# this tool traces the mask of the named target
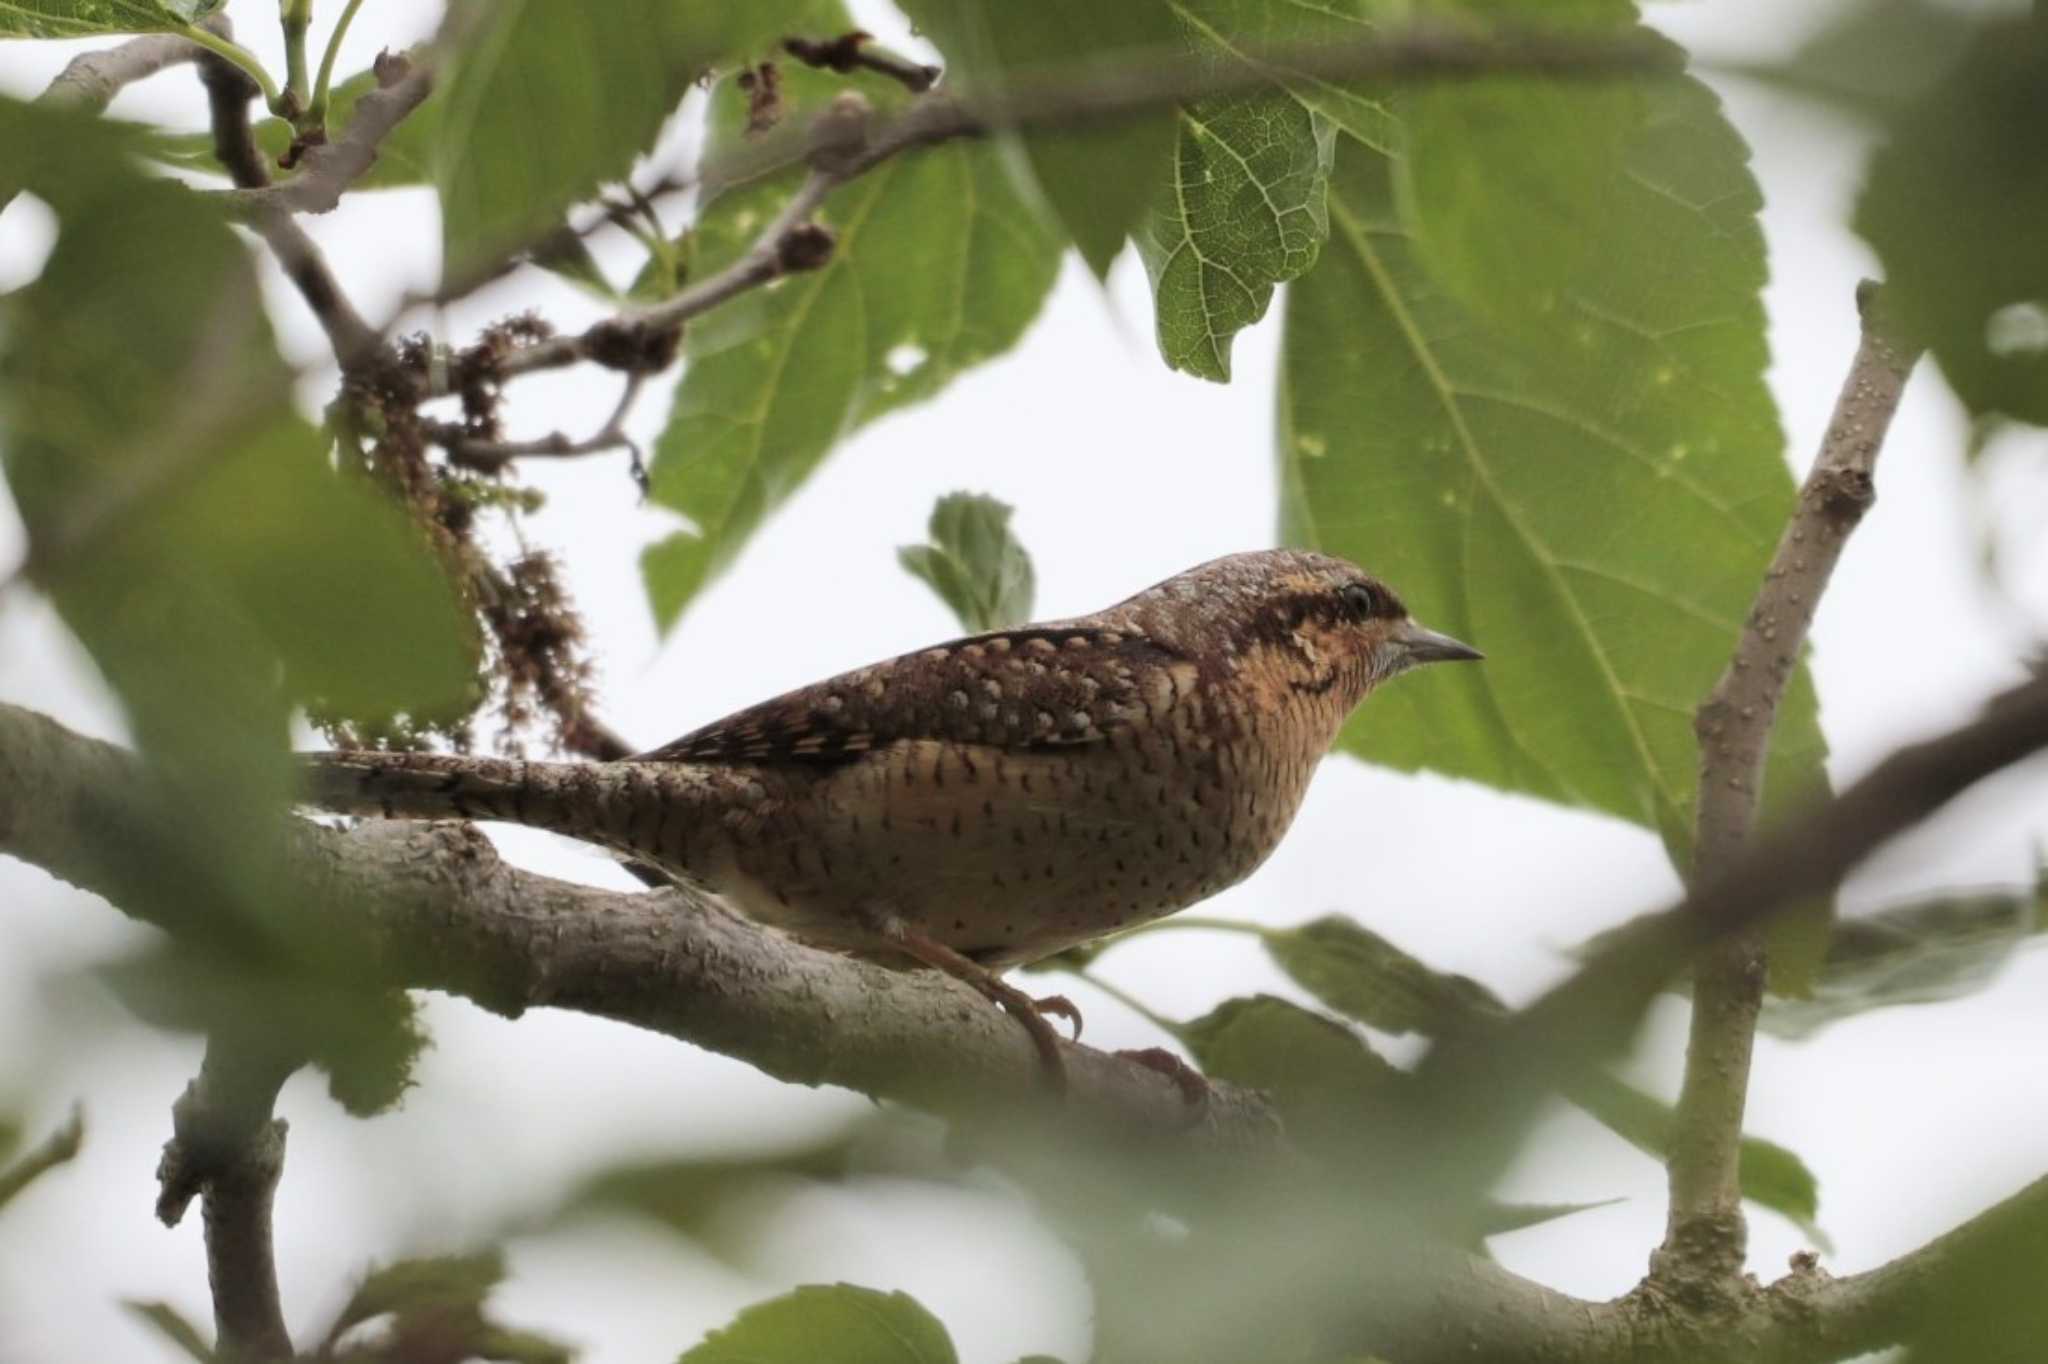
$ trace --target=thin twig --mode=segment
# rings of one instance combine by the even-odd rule
[[[1781,699],[1798,663],[1816,610],[1846,543],[1874,499],[1874,467],[1917,354],[1887,334],[1876,284],[1867,281],[1856,291],[1862,336],[1827,431],[1726,668],[1695,714],[1701,756],[1695,844],[1695,878],[1710,879],[1740,854],[1756,821],[1769,743]],[[1733,1283],[1742,1271],[1746,1237],[1738,1173],[1741,1130],[1755,1031],[1767,975],[1760,934],[1734,934],[1703,957],[1696,967],[1691,1032],[1668,1165],[1670,1201],[1666,1238],[1654,1262],[1657,1275],[1702,1286]]]
[[[486,472],[498,471],[514,459],[533,456],[556,457],[575,457],[623,447],[632,451],[636,470],[644,466],[639,447],[623,425],[645,381],[645,373],[629,373],[617,405],[599,431],[578,440],[559,430],[545,437],[521,441],[483,441],[465,436],[458,425],[429,427],[430,438],[441,444],[454,464]]]
[[[230,1043],[218,1034],[209,1039],[200,1072],[173,1106],[173,1132],[159,1160],[157,1216],[167,1225],[176,1226],[193,1197],[201,1195],[209,1275],[221,1355],[236,1360],[286,1360],[294,1355],[282,1316],[273,1249],[272,1205],[284,1158],[286,1123],[271,1116],[277,1094],[297,1064],[244,1043]]]
[[[563,337],[507,357],[505,377],[601,358],[593,352],[622,329],[673,326],[785,273],[768,269],[763,254],[787,227],[807,221],[831,191],[899,153],[1003,129],[1099,122],[1168,104],[1304,81],[1467,79],[1508,72],[1579,78],[1672,74],[1682,71],[1682,57],[1672,46],[1651,38],[1602,39],[1543,31],[1506,31],[1484,38],[1436,26],[1417,26],[1404,32],[1376,34],[1351,42],[1283,46],[1252,52],[1240,63],[1223,63],[1182,52],[1135,54],[1111,76],[1097,72],[1019,81],[998,92],[925,94],[880,128],[829,114],[811,126],[767,136],[714,160],[695,178],[671,176],[644,192],[650,197],[696,188],[702,197],[802,164],[814,172],[776,222],[734,266],[653,308],[625,311],[576,337]],[[536,245],[529,241],[434,296],[443,302],[501,274]]]
[[[262,236],[326,333],[344,373],[353,373],[368,364],[381,350],[380,338],[349,302],[317,246],[287,212],[266,204],[252,209],[245,220]],[[247,110],[258,89],[239,67],[209,52],[200,62],[200,74],[208,94],[215,155],[236,185],[258,190],[271,184],[263,154],[254,139]]]
[[[915,95],[931,90],[943,73],[939,66],[911,62],[886,51],[871,48],[872,35],[862,30],[854,30],[832,39],[786,38],[783,44],[784,51],[797,60],[812,67],[848,75],[856,69],[866,69],[896,80]]]

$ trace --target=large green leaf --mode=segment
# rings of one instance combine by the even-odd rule
[[[967,90],[1024,87],[1049,77],[1116,79],[1120,66],[1132,60],[1154,59],[1177,49],[1183,40],[1167,0],[1031,0],[903,0],[901,7],[944,52],[951,81]],[[1080,252],[1098,276],[1104,275],[1128,235],[1138,224],[1176,140],[1172,111],[1164,110],[1121,118],[1098,128],[1030,130],[1022,139],[1035,179]]]
[[[690,85],[715,65],[753,54],[773,41],[812,0],[750,0],[745,4],[679,4],[664,0],[618,0],[602,5],[562,4],[539,0],[470,0],[475,28],[446,82],[434,166],[442,203],[445,278],[460,282],[504,253],[533,241],[602,182],[622,177]]]
[[[120,696],[145,754],[208,797],[167,807],[165,834],[209,893],[256,887],[269,841],[248,833],[285,803],[287,719],[293,704],[318,702],[358,715],[452,709],[472,685],[471,632],[445,577],[399,509],[364,482],[333,471],[325,439],[292,412],[291,377],[269,336],[247,250],[209,204],[177,185],[140,174],[125,154],[131,142],[64,113],[0,101],[0,183],[23,184],[55,208],[60,235],[38,279],[7,299],[0,321],[0,459],[29,533],[36,576]]]
[[[652,603],[662,626],[671,625],[698,591],[721,572],[771,511],[795,490],[845,434],[889,410],[932,396],[963,371],[1009,348],[1036,314],[1058,269],[1059,242],[1003,170],[999,148],[979,143],[953,143],[885,162],[835,193],[819,217],[837,235],[833,255],[825,267],[749,293],[693,323],[686,340],[687,367],[650,470],[652,498],[688,516],[694,527],[652,547],[642,561]],[[698,223],[691,266],[695,278],[707,277],[743,251],[785,200],[795,182],[785,177],[728,191],[708,205]],[[793,67],[782,78],[798,118],[842,87],[843,78]],[[736,136],[741,92],[723,85],[714,92],[719,127],[707,156]]]
[[[0,38],[64,39],[180,29],[217,10],[225,0],[0,0]]]
[[[1667,78],[1628,94],[1588,93],[1586,145],[1570,153],[1524,143],[1575,135],[1564,93],[1503,79],[1436,93],[1396,157],[1347,137],[1331,188],[1332,241],[1288,301],[1279,419],[1285,538],[1346,555],[1391,579],[1422,618],[1486,648],[1484,666],[1396,684],[1365,706],[1342,740],[1347,750],[1405,770],[1427,768],[1620,816],[1658,829],[1683,864],[1697,772],[1690,713],[1724,666],[1792,500],[1776,415],[1764,382],[1763,251],[1745,149],[1703,85]],[[1803,670],[1790,684],[1768,766],[1770,797],[1783,802],[1812,795],[1823,783],[1816,699]],[[1524,220],[1521,162],[1569,166],[1585,201],[1553,200]]]
[[[953,1364],[958,1358],[945,1327],[910,1295],[842,1284],[801,1286],[792,1292],[745,1309],[732,1322],[680,1356],[678,1364],[804,1364],[827,1359],[846,1364]]]
[[[1884,268],[1886,308],[1935,357],[1949,383],[1974,413],[2048,424],[2048,244],[2040,226],[2048,219],[2048,158],[2042,154],[2043,130],[2048,128],[2048,13],[1984,24],[1964,57],[1922,96],[1894,116],[1890,142],[1875,157],[1855,213],[1855,226],[1877,251]]]

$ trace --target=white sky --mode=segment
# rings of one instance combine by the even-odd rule
[[[633,740],[654,744],[762,696],[953,632],[938,601],[895,567],[894,546],[919,539],[933,498],[962,487],[1007,499],[1038,565],[1040,615],[1084,613],[1207,556],[1271,543],[1276,519],[1270,438],[1277,331],[1271,320],[1238,340],[1235,384],[1225,389],[1169,374],[1155,357],[1144,274],[1126,252],[1105,291],[1071,267],[1020,349],[958,382],[938,403],[880,422],[838,451],[665,643],[655,639],[636,571],[639,548],[675,523],[637,502],[620,455],[529,468],[551,500],[528,534],[561,551],[595,637],[607,714]],[[846,1092],[797,1090],[680,1044],[599,1021],[543,1012],[512,1024],[437,996],[421,1083],[398,1113],[361,1124],[342,1117],[310,1076],[289,1085],[281,1109],[293,1125],[276,1226],[287,1317],[301,1336],[327,1318],[368,1261],[449,1248],[611,1161],[801,1139],[867,1107]],[[76,1096],[90,1115],[86,1154],[6,1210],[0,1229],[0,1357],[25,1363],[149,1355],[150,1337],[114,1306],[119,1298],[166,1298],[202,1323],[210,1318],[196,1212],[174,1232],[152,1220],[155,1156],[199,1047],[142,1031],[88,990],[52,995],[39,981],[147,938],[107,907],[13,861],[0,861],[0,1096],[33,1096],[40,1131]],[[579,1340],[596,1362],[671,1357],[743,1305],[801,1282],[841,1279],[912,1292],[946,1323],[968,1364],[998,1364],[1033,1350],[1085,1359],[1087,1289],[1072,1258],[994,1178],[942,1189],[879,1182],[765,1205],[736,1266],[654,1233],[611,1223],[514,1243],[504,1317]],[[1260,873],[1204,910],[1282,924],[1341,909],[1431,961],[1522,997],[1566,969],[1557,949],[1668,897],[1676,885],[1653,836],[1631,826],[1439,779],[1402,777],[1337,759],[1323,767],[1290,839]],[[1852,779],[1900,741],[1947,726],[2008,681],[2048,615],[2048,561],[2035,536],[2048,488],[2040,438],[2003,441],[1979,477],[1961,463],[1966,423],[1934,370],[1921,368],[1879,469],[1880,501],[1853,543],[1815,629],[1815,664],[1837,781]],[[1965,1002],[1856,1020],[1797,1047],[1761,1041],[1749,1129],[1796,1149],[1818,1173],[1837,1273],[1880,1263],[2038,1175],[2048,1076],[2006,1040],[2036,1033],[2048,957],[2025,953],[1996,987]],[[1774,373],[1795,464],[1811,458],[1856,336],[1851,289],[1875,264],[1842,226],[1860,169],[1860,135],[1836,118],[1741,83],[1719,82],[1766,191]],[[1662,1171],[1582,1118],[1561,1114],[1505,1183],[1509,1198],[1625,1202],[1495,1243],[1503,1262],[1571,1292],[1606,1297],[1634,1283],[1662,1229]],[[2048,821],[2048,765],[2037,763],[1987,786],[1861,872],[1843,897],[1853,910],[1933,888],[2025,881]],[[369,317],[435,277],[438,233],[428,195],[360,196],[310,228]],[[17,593],[0,602],[0,699],[41,709],[86,732],[119,737],[118,711],[47,609]],[[1164,1012],[1186,1018],[1233,994],[1289,987],[1241,938],[1167,934],[1106,957],[1105,973]],[[1699,50],[1755,56],[1786,49],[1799,35],[1773,0],[1657,8],[1656,21]],[[516,434],[596,428],[617,394],[604,376],[582,370],[520,383],[510,414]],[[420,321],[459,341],[515,302],[574,327],[596,314],[586,298],[528,271],[478,305]],[[431,28],[429,7],[371,0],[357,20],[344,71]],[[31,203],[0,217],[0,288],[33,277],[49,225]],[[115,111],[196,125],[202,105],[190,76],[166,75],[123,96]],[[503,841],[525,863],[563,876],[617,880],[616,868],[563,842],[517,833]],[[0,44],[0,91],[32,95],[79,45]],[[1636,1077],[1669,1094],[1683,1035],[1683,1007],[1666,1002],[1647,1033]],[[1113,1048],[1163,1041],[1127,1011],[1076,983],[1093,1042]],[[324,346],[305,309],[270,269],[271,297],[290,355],[311,363]],[[1803,1243],[1780,1219],[1754,1216],[1751,1261],[1768,1277]],[[243,37],[281,70],[269,6],[240,1]],[[20,524],[0,497],[0,565],[21,554]],[[885,6],[855,7],[885,37],[902,32]],[[665,405],[643,398],[634,427],[651,439]],[[2001,547],[2001,578],[1982,572],[1987,533]],[[1360,851],[1372,858],[1372,896],[1358,891]]]

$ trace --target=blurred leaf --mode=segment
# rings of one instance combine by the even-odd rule
[[[1289,929],[1269,931],[1260,935],[1267,952],[1288,976],[1332,1010],[1393,1035],[1415,1032],[1435,1036],[1504,1014],[1506,1008],[1487,988],[1468,977],[1439,973],[1350,918],[1332,914]]]
[[[605,1171],[584,1183],[563,1202],[559,1214],[569,1216],[592,1209],[621,1211],[650,1218],[693,1240],[705,1240],[719,1213],[737,1199],[784,1179],[835,1181],[847,1175],[849,1156],[861,1132],[856,1128],[789,1150],[737,1158],[691,1158],[630,1165]]]
[[[968,92],[1026,85],[1046,77],[1115,79],[1118,70],[1138,53],[1151,58],[1181,49],[1182,37],[1167,0],[1120,0],[1112,5],[1089,0],[1037,0],[1027,5],[1005,0],[900,0],[899,6],[943,52],[950,86]],[[1021,137],[1034,179],[1091,269],[1101,278],[1144,213],[1172,153],[1176,129],[1171,110],[1106,121],[1085,130],[1032,131]]]
[[[350,191],[418,186],[432,182],[430,161],[444,101],[437,88],[378,143],[376,158],[364,174],[350,182]],[[147,152],[156,159],[184,169],[218,175],[226,174],[215,157],[211,133],[175,133],[153,126],[143,132]],[[379,88],[375,73],[366,69],[331,86],[328,122],[331,137],[340,135],[346,128],[362,95]],[[253,122],[252,133],[275,179],[283,183],[297,173],[276,165],[293,140],[292,126],[284,119],[270,116]]]
[[[1735,64],[1733,71],[1873,116],[1893,115],[1933,85],[1968,49],[1978,21],[1965,9],[1926,0],[1861,0],[1836,11],[1833,20],[1815,31],[1789,60],[1766,64]]]
[[[1479,1235],[1486,1236],[1501,1235],[1539,1225],[1587,1211],[1613,1206],[1626,1200],[1614,1198],[1589,1202],[1558,1204],[1491,1203],[1485,1211]]]
[[[681,1355],[678,1364],[805,1364],[828,1359],[838,1364],[950,1364],[958,1359],[944,1326],[909,1295],[841,1284],[801,1286],[790,1293],[744,1309],[728,1327],[711,1332],[701,1343]]]
[[[454,709],[472,688],[473,634],[423,536],[383,494],[330,468],[326,440],[292,413],[292,379],[267,329],[248,253],[211,206],[182,187],[143,175],[126,154],[134,139],[106,134],[60,112],[0,100],[0,183],[26,185],[54,208],[61,231],[38,279],[5,299],[0,341],[0,459],[32,542],[31,568],[125,704],[138,744],[160,771],[208,796],[163,804],[165,848],[182,847],[186,899],[215,917],[264,902],[274,841],[248,835],[285,804],[288,711],[313,701],[364,714]]]
[[[444,283],[465,283],[481,268],[532,240],[603,182],[623,177],[692,84],[718,64],[745,58],[769,45],[810,0],[752,0],[745,5],[674,4],[661,0],[618,0],[606,5],[552,4],[542,0],[465,0],[476,26],[447,79],[434,167],[443,210]]]
[[[191,934],[187,940],[165,942],[92,969],[90,975],[137,1018],[159,1029],[201,1036],[252,1034],[252,1043],[315,1066],[328,1074],[330,1095],[350,1114],[364,1118],[393,1108],[412,1083],[415,1063],[428,1042],[413,997],[352,972],[359,963],[329,953],[310,960],[296,943],[252,944],[225,934]]]
[[[664,628],[726,567],[771,512],[803,483],[841,438],[887,411],[933,396],[958,374],[1014,345],[1048,294],[1058,265],[1059,243],[1003,171],[999,147],[962,140],[885,162],[834,194],[820,216],[838,238],[827,265],[744,295],[693,323],[686,337],[687,367],[650,469],[652,498],[688,517],[694,527],[650,547],[641,563],[657,619]],[[708,204],[697,224],[692,271],[701,280],[742,253],[791,192],[795,180],[787,176],[729,189]],[[794,110],[813,109],[842,85],[833,74],[793,66],[784,72],[783,89]],[[740,136],[745,99],[735,88],[715,88],[711,158]],[[877,88],[873,97],[885,107],[899,98]]]
[[[404,1315],[428,1310],[477,1309],[506,1274],[502,1254],[494,1249],[473,1254],[405,1260],[371,1270],[344,1306],[326,1337],[330,1343],[355,1326],[387,1314]]]
[[[929,544],[901,546],[898,553],[902,567],[932,588],[970,634],[1017,626],[1029,621],[1036,587],[1030,556],[1008,527],[1013,508],[991,497],[955,492],[937,500],[928,523]]]
[[[202,1364],[214,1364],[216,1356],[195,1325],[169,1304],[159,1301],[124,1300],[123,1305],[129,1312],[151,1325],[167,1340],[188,1357]]]
[[[0,6],[0,38],[65,39],[180,29],[217,10],[225,0],[8,0]]]
[[[1818,1180],[1801,1159],[1787,1148],[1759,1138],[1743,1136],[1739,1153],[1739,1180],[1744,1198],[1787,1217],[1823,1249],[1833,1249],[1818,1222]],[[1672,1106],[1604,1072],[1596,1071],[1574,1082],[1565,1097],[1650,1157],[1662,1160],[1669,1154],[1676,1115]]]
[[[2041,155],[2041,129],[2048,126],[2048,13],[1983,23],[1964,58],[1892,121],[1890,142],[1875,155],[1853,221],[1878,254],[1885,275],[1884,307],[1909,336],[1926,344],[1952,388],[1976,416],[1998,413],[2037,424],[2048,424],[2048,252],[2037,226],[2048,217],[2048,160]]]
[[[1488,649],[1485,666],[1402,681],[1358,712],[1341,741],[1348,751],[1403,770],[1430,769],[1621,816],[1657,829],[1682,866],[1689,844],[1698,758],[1689,716],[1727,660],[1792,500],[1775,411],[1764,383],[1763,248],[1745,150],[1703,85],[1675,78],[1644,85],[1626,102],[1590,93],[1577,153],[1526,143],[1580,135],[1561,101],[1586,88],[1530,90],[1528,81],[1482,80],[1434,90],[1398,159],[1348,137],[1341,142],[1330,198],[1333,241],[1289,296],[1281,391],[1283,538],[1350,557],[1394,582],[1422,619]],[[1786,809],[1824,790],[1816,699],[1805,672],[1796,673],[1782,708],[1767,775],[1767,804]],[[1525,216],[1520,163],[1569,168],[1580,196]]]
[[[43,1174],[74,1159],[82,1147],[85,1129],[82,1109],[74,1107],[66,1122],[36,1146],[24,1153],[10,1165],[0,1169],[0,1209],[4,1207]]]
[[[1990,986],[2017,950],[2043,930],[2042,911],[2048,891],[2037,887],[2032,893],[1964,895],[1909,904],[1837,922],[1822,969],[1809,998],[1767,1000],[1759,1025],[1768,1034],[1787,1040],[1804,1040],[1834,1022],[1873,1010],[1959,998]]]
[[[1490,989],[1467,977],[1439,972],[1353,920],[1333,914],[1290,929],[1261,932],[1267,952],[1288,976],[1331,1009],[1377,1029],[1397,1034],[1414,1032],[1434,1038],[1471,1036],[1507,1015],[1506,1006]],[[1745,1198],[1785,1215],[1821,1242],[1826,1240],[1816,1225],[1818,1182],[1797,1155],[1771,1142],[1744,1135],[1741,1142],[1740,1179]],[[1566,1087],[1563,1097],[1649,1155],[1661,1159],[1668,1154],[1672,1107],[1602,1071]]]
[[[1407,1078],[1346,1026],[1271,995],[1229,999],[1207,1014],[1184,1025],[1179,1034],[1206,1076],[1266,1091],[1297,1139],[1344,1141],[1375,1124],[1386,1125],[1390,1096]]]

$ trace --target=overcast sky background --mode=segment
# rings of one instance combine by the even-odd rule
[[[656,637],[637,574],[638,549],[677,523],[638,501],[620,454],[527,467],[550,501],[527,534],[560,552],[594,638],[606,715],[634,741],[651,745],[788,687],[958,632],[938,601],[895,566],[894,547],[920,539],[933,498],[963,488],[1004,498],[1038,566],[1040,616],[1087,612],[1203,559],[1272,542],[1277,518],[1271,435],[1278,313],[1239,340],[1229,388],[1170,374],[1156,358],[1144,272],[1127,251],[1104,291],[1074,261],[1019,349],[961,380],[937,402],[879,422],[842,447],[665,642]],[[289,1084],[280,1109],[293,1125],[276,1229],[286,1316],[301,1340],[328,1320],[368,1262],[464,1246],[514,1209],[543,1205],[582,1174],[617,1160],[795,1142],[868,1109],[857,1095],[782,1086],[737,1063],[618,1025],[546,1012],[512,1023],[436,996],[426,1008],[435,1043],[402,1110],[366,1123],[344,1118],[310,1075]],[[48,982],[148,938],[112,909],[16,862],[0,860],[0,1112],[22,1098],[39,1133],[77,1097],[90,1119],[85,1154],[8,1208],[0,1224],[0,1358],[32,1364],[163,1352],[115,1301],[159,1298],[210,1321],[197,1212],[173,1232],[153,1221],[155,1158],[200,1047],[140,1029],[95,991]],[[945,1321],[968,1364],[1000,1364],[1033,1350],[1086,1359],[1088,1290],[1074,1261],[994,1177],[942,1189],[879,1181],[765,1202],[732,1262],[623,1222],[515,1241],[501,1315],[579,1341],[597,1364],[671,1357],[744,1305],[803,1282],[840,1280],[909,1291]],[[1337,910],[1354,915],[1426,959],[1522,999],[1568,968],[1560,949],[1670,896],[1677,884],[1653,835],[1629,825],[1428,776],[1406,777],[1335,759],[1321,770],[1291,837],[1262,871],[1203,911],[1282,924]],[[2048,462],[2039,436],[2003,439],[1976,473],[1964,467],[1965,421],[1934,369],[1921,367],[1879,471],[1880,501],[1852,544],[1813,634],[1834,778],[1850,781],[1901,741],[1946,727],[2015,678],[2048,617]],[[2048,955],[2024,952],[1995,988],[1960,1003],[1869,1016],[1794,1047],[1761,1040],[1748,1129],[1791,1146],[1818,1172],[1837,1273],[1881,1263],[2041,1174],[2048,1071],[2032,1063]],[[1854,285],[1875,263],[1843,226],[1866,143],[1853,125],[1740,80],[1715,80],[1755,154],[1772,260],[1773,383],[1796,466],[1810,460],[1855,341]],[[1586,1120],[1561,1112],[1505,1183],[1507,1198],[1623,1202],[1494,1243],[1505,1264],[1574,1293],[1608,1297],[1634,1284],[1663,1228],[1662,1170]],[[2037,762],[1991,782],[1860,872],[1842,898],[1852,911],[1945,887],[2026,882],[2048,820],[2048,765]],[[436,279],[438,235],[430,194],[353,195],[335,215],[304,221],[371,319]],[[0,599],[0,696],[106,738],[122,736],[119,711],[48,609],[19,591]],[[1187,1018],[1236,993],[1292,990],[1241,937],[1163,933],[1105,957],[1102,973],[1167,1014]],[[1653,20],[1700,53],[1752,58],[1786,51],[1835,5],[1726,0],[1651,9]],[[509,410],[513,435],[596,429],[617,395],[611,379],[586,369],[521,381]],[[535,307],[564,328],[598,315],[587,298],[528,270],[480,301],[416,322],[457,343],[513,307]],[[371,0],[356,21],[341,72],[432,30],[433,6]],[[0,216],[0,289],[32,279],[52,236],[47,212],[27,201]],[[197,127],[204,105],[190,73],[170,73],[124,94],[114,111]],[[514,832],[501,841],[522,862],[558,875],[629,885],[612,865],[565,842]],[[1684,1008],[1667,1000],[1647,1030],[1634,1075],[1669,1095],[1683,1041]],[[0,92],[31,96],[81,44],[2,43]],[[1165,1040],[1129,1011],[1074,983],[1096,1045],[1145,1047]],[[325,345],[309,314],[265,260],[272,307],[290,357],[314,365]],[[1752,1219],[1752,1266],[1773,1277],[1805,1238],[1762,1212]],[[282,70],[271,6],[236,0],[243,40]],[[20,522],[0,495],[0,568],[22,554]],[[642,398],[633,425],[650,442],[665,412],[665,391]],[[854,6],[885,39],[905,37],[892,9]],[[304,384],[312,411],[331,393],[331,370]]]

